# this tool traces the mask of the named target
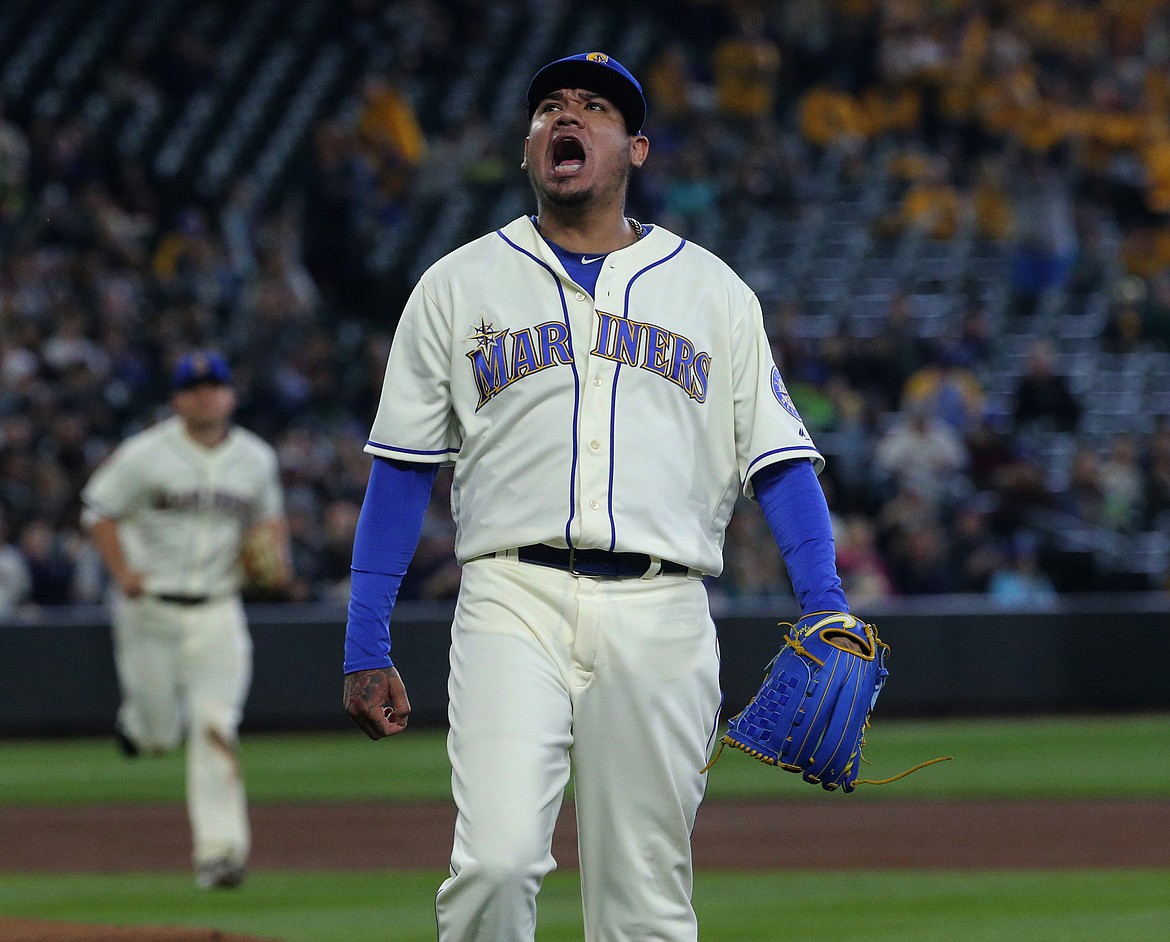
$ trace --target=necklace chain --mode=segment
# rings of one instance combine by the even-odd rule
[[[633,217],[626,217],[626,221],[631,225],[635,233],[636,241],[641,240],[645,234],[645,230],[643,224]],[[539,232],[541,232],[538,216],[531,216],[535,229]]]

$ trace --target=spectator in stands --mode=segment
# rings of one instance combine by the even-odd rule
[[[1010,552],[1004,563],[991,576],[987,594],[999,605],[1049,608],[1056,604],[1057,594],[1051,579],[1040,569],[1039,563],[1037,539],[1032,533],[1020,532],[1012,541]]]
[[[893,583],[899,593],[906,595],[932,595],[957,592],[958,584],[949,563],[948,543],[945,531],[939,525],[929,525],[907,528],[891,548],[891,571]]]
[[[991,512],[993,530],[999,534],[1011,534],[1027,525],[1034,510],[1038,508],[1051,508],[1059,499],[1049,488],[1047,471],[1036,457],[1021,449],[1011,454],[1010,458],[997,466],[991,476],[991,490],[994,496],[994,505]]]
[[[415,175],[427,154],[427,144],[412,101],[405,87],[403,76],[396,74],[386,76],[369,72],[362,80],[360,114],[357,127],[358,135],[370,165],[379,181],[380,191],[385,201],[397,203],[404,199]]]
[[[894,212],[878,222],[878,232],[885,237],[896,237],[912,232],[936,240],[948,240],[955,237],[963,221],[964,209],[961,194],[950,178],[949,163],[943,154],[932,154],[925,158],[921,172],[908,188]]]
[[[878,333],[862,342],[853,344],[847,374],[852,385],[864,394],[877,400],[876,406],[882,412],[892,412],[899,407],[903,390],[910,376],[929,359],[929,348],[918,338],[913,321],[910,295],[901,289],[891,295],[887,303],[887,315]]]
[[[0,94],[0,258],[18,233],[20,222],[29,201],[28,179],[29,175],[30,147],[27,137],[21,128],[6,118],[4,97]]]
[[[870,130],[870,120],[863,105],[839,80],[832,78],[815,85],[802,96],[798,104],[799,126],[803,136],[808,142],[822,149],[860,149],[868,139]]]
[[[837,487],[837,508],[843,512],[867,512],[873,510],[872,476],[874,439],[871,418],[864,398],[839,374],[828,381],[828,395],[833,408],[831,434],[833,456],[826,469]]]
[[[1140,526],[1145,486],[1145,478],[1140,463],[1139,451],[1134,436],[1128,433],[1118,433],[1113,438],[1108,454],[1100,464],[1099,469],[1102,497],[1102,523],[1117,531],[1133,532]]]
[[[987,243],[998,244],[1006,243],[1013,233],[1015,224],[1015,209],[1011,188],[1008,182],[1006,161],[996,155],[987,155],[979,158],[975,171],[974,187],[971,194],[974,229],[977,238]]]
[[[35,517],[24,525],[19,537],[18,546],[30,573],[29,603],[38,606],[58,606],[75,602],[74,584],[74,562],[67,550],[65,537],[57,533],[49,521],[43,518]]]
[[[7,514],[0,506],[0,619],[9,616],[29,601],[32,587],[32,575],[27,561],[23,553],[9,541]]]
[[[1075,451],[1072,459],[1066,486],[1057,496],[1059,509],[1085,523],[1098,524],[1103,521],[1105,497],[1099,458],[1095,450],[1087,445],[1081,445]]]
[[[1012,188],[1011,201],[1015,208],[1012,238],[1014,244],[1011,274],[1014,313],[1024,315],[1033,314],[1041,297],[1048,291],[1063,288],[1069,283],[1078,252],[1077,239],[1070,188],[1055,163],[1042,155],[1026,155],[1011,171]]]
[[[851,514],[844,517],[834,517],[837,566],[844,590],[850,599],[861,599],[856,605],[864,605],[892,597],[896,592],[885,562],[876,545],[876,532],[873,520],[863,514]]]
[[[1143,332],[1151,348],[1170,352],[1170,268],[1164,268],[1151,276],[1142,309]]]
[[[377,227],[397,223],[397,208],[387,214],[378,193],[378,179],[357,144],[356,131],[340,120],[327,119],[317,123],[312,136],[312,154],[302,180],[302,227],[304,235],[304,258],[309,269],[321,284],[325,295],[343,305],[357,308],[370,302],[363,289],[369,277],[362,269],[362,246],[367,245]]]
[[[770,117],[775,111],[781,60],[779,45],[768,32],[764,4],[748,0],[729,6],[733,26],[732,31],[718,40],[713,51],[711,64],[715,83],[717,109],[726,117],[739,121],[750,122]]]
[[[950,529],[949,567],[956,577],[956,591],[981,594],[988,592],[992,575],[1004,565],[1004,555],[1000,542],[992,531],[987,504],[992,495],[984,494],[965,501],[956,508]]]
[[[878,438],[875,449],[875,470],[884,484],[882,489],[891,494],[908,489],[923,495],[937,506],[949,503],[962,496],[969,486],[963,474],[967,461],[967,456],[961,438],[955,430],[933,415],[929,403],[912,402]]]
[[[803,152],[784,141],[777,128],[764,120],[755,124],[746,136],[744,147],[731,156],[730,184],[720,187],[720,213],[730,226],[744,229],[756,224],[762,213],[772,218],[791,218],[799,214],[799,182],[808,175],[809,169],[805,166]]]
[[[991,413],[985,413],[981,420],[968,427],[964,435],[964,444],[969,458],[967,472],[975,492],[989,492],[995,490],[998,473],[1004,468],[1014,464],[1020,459],[1020,451],[1006,429],[1001,427],[1004,423]]]
[[[961,352],[955,347],[939,345],[931,361],[918,369],[909,377],[903,390],[902,401],[904,410],[912,405],[919,405],[962,435],[982,418],[985,406],[985,395],[975,372],[961,362]]]
[[[1146,340],[1143,313],[1143,306],[1147,293],[1146,285],[1140,278],[1131,275],[1123,279],[1115,290],[1106,321],[1101,333],[1102,349],[1110,353],[1125,354],[1144,349]]]
[[[288,524],[291,562],[294,575],[288,591],[290,601],[298,602],[319,601],[317,590],[321,581],[322,556],[321,547],[322,539],[317,527],[316,516],[316,500],[311,494],[286,488],[285,516]]]
[[[348,599],[350,581],[353,539],[361,506],[349,500],[339,499],[331,502],[325,507],[322,540],[319,552],[320,565],[319,578],[327,599]]]
[[[1143,490],[1143,521],[1144,529],[1166,533],[1170,532],[1170,448],[1163,448],[1153,453],[1146,471]]]
[[[936,344],[937,357],[947,359],[958,367],[974,370],[986,367],[994,349],[991,324],[988,318],[985,305],[977,299],[967,299],[957,322],[944,329]],[[984,394],[980,388],[980,398]]]
[[[436,474],[417,549],[399,592],[399,598],[432,601],[455,598],[458,593],[462,571],[454,555],[455,532],[449,509],[451,504],[452,469],[446,466]]]
[[[1044,339],[1037,339],[1032,345],[1027,358],[1025,371],[1016,385],[1012,416],[1016,432],[1034,429],[1068,432],[1077,431],[1083,407],[1072,392],[1066,377],[1055,370],[1055,353],[1050,342]]]
[[[645,71],[644,89],[651,105],[650,112],[656,124],[684,126],[694,111],[706,108],[709,93],[697,75],[694,60],[685,42],[674,39],[662,47],[652,59]]]
[[[685,237],[693,234],[703,225],[713,220],[719,192],[718,184],[704,149],[697,142],[684,145],[675,158],[676,170],[665,189],[662,211],[663,215],[663,224]]]
[[[206,214],[200,207],[190,206],[180,212],[173,226],[162,235],[154,251],[152,262],[153,272],[160,286],[170,300],[178,304],[196,302],[203,313],[195,313],[194,319],[202,330],[212,330],[213,310],[220,300],[224,284],[220,274],[228,267],[210,230]]]
[[[759,547],[765,546],[770,534],[765,520],[757,508],[747,506],[741,497],[725,536],[725,569],[712,586],[719,595],[730,597],[768,596],[787,592],[788,580],[783,562],[777,552],[760,552]]]

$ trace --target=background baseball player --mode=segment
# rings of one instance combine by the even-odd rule
[[[194,353],[182,358],[173,373],[172,416],[124,441],[95,472],[83,491],[83,520],[116,586],[112,601],[115,660],[123,698],[117,719],[119,739],[126,754],[172,750],[187,735],[187,794],[197,884],[205,888],[237,886],[243,878],[250,842],[244,786],[237,751],[237,732],[251,679],[252,648],[240,595],[244,538],[270,541],[269,564],[279,567],[266,578],[273,584],[291,578],[281,489],[274,450],[252,433],[230,423],[237,402],[228,365],[220,354]]]
[[[828,511],[814,471],[823,464],[772,360],[758,300],[720,259],[668,231],[625,217],[628,177],[649,155],[642,87],[624,67],[602,53],[561,58],[537,72],[528,90],[529,129],[522,156],[539,210],[452,252],[425,272],[404,310],[389,357],[381,403],[365,450],[375,457],[357,534],[345,658],[345,703],[352,718],[374,740],[404,730],[411,707],[390,655],[389,615],[418,538],[435,467],[454,463],[452,502],[463,579],[452,629],[449,750],[458,815],[450,871],[436,898],[440,940],[533,940],[537,892],[554,863],[550,850],[554,823],[570,773],[574,781],[586,939],[611,941],[695,940],[690,839],[721,706],[717,641],[702,577],[721,572],[723,534],[739,490],[758,497],[778,540],[804,611],[848,612],[836,573]]]

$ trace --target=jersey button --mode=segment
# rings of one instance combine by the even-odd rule
[[[591,509],[596,510],[599,508],[599,502],[596,500],[591,500],[589,504]]]
[[[602,385],[602,381],[600,377],[595,377],[593,380],[593,384],[595,387],[599,387]]]
[[[595,451],[600,448],[600,443],[596,440],[592,440],[590,443],[590,448]]]
[[[576,295],[576,300],[580,301],[584,301],[586,298],[586,294],[578,292]]]

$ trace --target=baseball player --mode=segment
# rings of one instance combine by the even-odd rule
[[[162,753],[187,740],[187,800],[197,884],[203,888],[231,888],[243,881],[250,843],[245,792],[237,752],[237,733],[250,684],[252,647],[240,594],[242,541],[248,533],[265,529],[280,551],[286,581],[292,573],[275,450],[254,434],[230,423],[236,400],[228,364],[220,354],[199,352],[182,357],[173,373],[172,416],[127,439],[99,466],[83,490],[83,521],[114,582],[112,605],[114,654],[122,696],[116,731],[125,754]]]
[[[454,465],[452,499],[462,580],[451,632],[448,745],[457,818],[449,876],[437,893],[437,922],[441,942],[533,940],[537,892],[555,863],[549,849],[563,791],[573,776],[586,939],[595,942],[695,941],[690,840],[720,713],[718,646],[703,579],[721,572],[723,534],[740,489],[758,498],[775,532],[804,611],[848,611],[836,572],[827,506],[815,475],[823,463],[772,360],[759,303],[749,288],[716,256],[666,230],[625,216],[625,196],[631,171],[643,165],[649,153],[642,86],[622,65],[601,52],[561,58],[538,71],[528,90],[529,127],[522,156],[538,209],[440,259],[421,277],[402,314],[388,361],[381,401],[365,450],[375,457],[355,539],[344,670],[345,708],[373,740],[404,731],[411,706],[390,654],[389,615],[418,538],[435,468]]]

